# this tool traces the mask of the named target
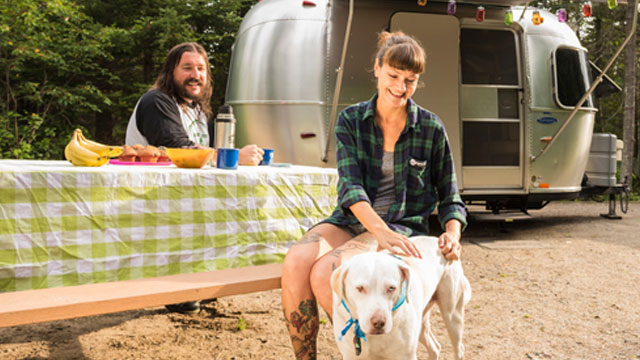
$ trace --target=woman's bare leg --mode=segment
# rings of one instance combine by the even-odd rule
[[[320,305],[332,317],[332,290],[330,284],[331,273],[341,264],[353,256],[363,252],[376,251],[378,244],[373,234],[366,232],[352,239],[328,253],[314,263],[311,273],[311,284],[314,295]]]
[[[313,295],[310,282],[310,274],[314,264],[320,257],[348,241],[352,237],[349,233],[332,224],[320,224],[312,229],[290,248],[284,260],[282,279],[282,303],[286,322],[296,359],[316,359],[316,340],[319,327],[319,318],[316,301]]]

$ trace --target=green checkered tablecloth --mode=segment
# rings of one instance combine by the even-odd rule
[[[107,165],[99,168],[75,167],[65,161],[0,160],[0,292],[56,287],[234,268],[281,262],[289,246],[304,234],[308,228],[330,214],[336,203],[337,173],[335,169],[294,166],[288,168],[240,166],[238,170],[224,170],[208,167],[201,169],[180,169],[173,166],[129,166]]]

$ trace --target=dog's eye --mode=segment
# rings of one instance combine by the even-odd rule
[[[387,289],[387,293],[391,294],[392,293],[396,290],[396,287],[395,286],[391,286]]]
[[[364,287],[363,286],[360,286],[356,287],[356,288],[359,293],[366,293],[366,291]]]

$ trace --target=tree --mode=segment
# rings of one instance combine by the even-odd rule
[[[627,178],[630,187],[633,187],[633,164],[635,147],[637,134],[635,125],[636,105],[636,92],[637,46],[637,32],[635,32],[627,46],[625,56],[625,84],[624,111],[623,132],[624,146],[621,173],[623,178]],[[630,0],[628,6],[626,20],[626,28],[628,33],[633,29],[634,13],[638,12],[637,5],[637,0]]]
[[[15,0],[5,0],[0,5],[0,126],[0,153],[1,157],[26,158],[62,158],[63,146],[68,140],[70,124],[81,125],[86,114],[100,112],[101,108],[110,105],[110,100],[92,83],[91,78],[110,77],[99,64],[99,59],[109,59],[109,54],[104,50],[109,37],[107,32],[93,24],[74,3],[66,0],[53,1]]]

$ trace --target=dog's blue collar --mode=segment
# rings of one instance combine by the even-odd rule
[[[406,300],[406,281],[403,281],[402,284],[401,291],[401,295],[397,302],[394,305],[392,309],[392,313],[394,311],[402,305]],[[394,254],[388,254],[391,256],[399,260],[404,262],[404,259]]]
[[[401,294],[399,299],[397,300],[392,309],[392,313],[393,312],[397,309],[405,302],[406,298],[406,281],[403,281],[402,283],[401,290]]]

